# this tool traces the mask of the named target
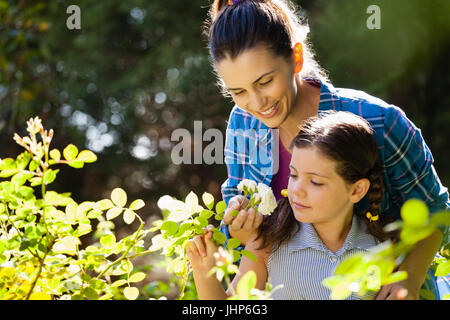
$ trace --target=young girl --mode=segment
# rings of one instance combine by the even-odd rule
[[[299,125],[306,119],[328,110],[347,111],[360,116],[368,121],[373,130],[382,164],[385,189],[381,211],[395,220],[400,218],[400,210],[406,199],[417,198],[426,203],[431,213],[450,208],[448,189],[443,186],[433,166],[433,157],[418,128],[409,120],[401,109],[359,90],[336,88],[330,83],[326,73],[315,60],[308,38],[309,27],[295,15],[293,8],[284,0],[215,0],[211,7],[207,28],[210,51],[214,68],[220,79],[220,86],[235,103],[230,115],[226,132],[225,159],[228,177],[222,185],[222,195],[228,206],[223,222],[222,231],[228,236],[235,237],[245,244],[262,220],[262,216],[254,211],[246,211],[243,197],[238,195],[238,184],[245,178],[271,186],[276,195],[286,186],[291,155],[288,145],[297,134]],[[436,283],[430,265],[441,244],[447,228],[442,228],[417,244],[400,267],[410,275],[407,281],[388,285],[381,289],[377,299],[395,299],[404,288],[408,291],[408,299],[417,299],[423,282],[434,290],[438,300]],[[367,210],[367,201],[357,203],[361,210]],[[229,213],[236,209],[241,210],[236,218]],[[256,148],[262,152],[251,152]],[[427,270],[430,277],[426,281]],[[235,143],[243,139],[244,143]]]
[[[268,279],[274,286],[284,285],[274,292],[273,299],[330,299],[330,290],[322,285],[322,280],[332,275],[335,268],[345,257],[358,252],[365,251],[379,242],[391,238],[395,239],[396,235],[385,233],[382,228],[389,218],[380,211],[384,188],[383,183],[383,170],[376,143],[369,125],[364,119],[347,112],[333,112],[319,117],[313,117],[304,123],[291,145],[292,155],[287,193],[289,198],[280,199],[273,215],[265,217],[255,236],[247,242],[246,249],[252,251],[258,257],[256,262],[243,256],[239,269],[240,273],[233,279],[232,286],[236,286],[241,276],[250,270],[256,271],[257,279],[257,289],[263,289]],[[207,276],[208,272],[215,264],[213,254],[217,249],[211,238],[211,231],[190,241],[187,247],[187,253],[194,273],[199,299],[225,299],[228,294],[214,276]],[[366,194],[369,202],[368,211],[355,210],[355,206]],[[202,251],[206,252],[205,256],[200,255]]]

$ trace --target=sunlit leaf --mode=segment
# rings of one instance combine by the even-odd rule
[[[216,213],[219,214],[223,213],[224,212],[226,208],[226,204],[225,201],[219,201],[216,205]]]
[[[61,159],[61,154],[59,150],[57,149],[52,149],[49,154],[52,159],[58,161]]]
[[[70,161],[75,160],[78,154],[78,149],[75,145],[71,144],[70,144],[63,150],[63,154],[64,158],[68,161]]]
[[[106,214],[106,218],[107,220],[111,220],[115,218],[121,214],[123,210],[123,208],[113,207],[108,210]]]
[[[406,224],[412,227],[420,227],[425,226],[428,220],[429,213],[428,208],[424,202],[418,199],[410,199],[405,202],[401,208],[401,216],[405,224]]]
[[[131,203],[129,207],[130,209],[135,211],[140,209],[144,207],[145,206],[145,202],[141,199],[137,199],[135,200]]]
[[[127,195],[125,191],[121,188],[115,188],[111,193],[111,199],[115,205],[119,207],[123,207],[126,205],[127,199]]]
[[[125,210],[123,217],[125,223],[130,224],[135,220],[136,215],[134,211],[129,209]]]
[[[126,287],[123,292],[125,296],[128,300],[136,300],[138,298],[139,294],[139,290],[135,287]]]
[[[97,157],[94,152],[93,152],[89,150],[82,150],[78,155],[76,159],[84,162],[91,163],[96,161],[97,159]]]
[[[213,195],[207,192],[204,192],[202,196],[202,200],[209,210],[213,210],[212,209],[214,205],[214,199]]]
[[[145,279],[146,275],[145,273],[141,272],[137,272],[130,276],[129,281],[130,282],[139,282]]]

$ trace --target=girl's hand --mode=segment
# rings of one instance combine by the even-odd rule
[[[228,206],[223,219],[224,223],[229,225],[229,231],[231,237],[236,238],[240,241],[242,245],[245,245],[255,232],[263,220],[263,215],[255,210],[254,208],[250,208],[247,212],[245,209],[249,202],[249,200],[242,195],[238,195],[230,199]],[[239,210],[238,216],[234,217],[230,213],[235,210]]]
[[[407,280],[393,283],[383,286],[377,295],[376,300],[419,300],[419,290],[408,284]]]
[[[214,253],[217,252],[217,247],[215,243],[211,239],[213,234],[211,230],[207,228],[205,234],[197,236],[187,242],[186,251],[191,267],[197,272],[206,274],[214,267],[216,263]]]

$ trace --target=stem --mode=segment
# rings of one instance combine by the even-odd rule
[[[104,270],[96,277],[96,280],[99,280],[111,267],[120,262],[123,260],[128,258],[127,255],[136,242],[136,240],[143,226],[143,223],[141,223],[131,244],[124,253],[123,255],[114,261]]]
[[[189,273],[189,269],[187,263],[187,256],[185,256],[184,261],[185,268],[184,273],[182,286],[179,298],[179,300],[182,300],[183,296],[184,298],[184,293],[188,278]]]
[[[29,300],[30,297],[32,292],[34,289],[41,274],[44,263],[47,256],[53,246],[55,239],[52,239],[52,240],[42,259],[43,260],[40,260],[38,272],[30,287],[30,289],[26,296],[25,300]]]

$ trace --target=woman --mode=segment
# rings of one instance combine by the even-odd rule
[[[245,199],[238,195],[237,186],[242,179],[250,179],[270,185],[277,194],[286,187],[288,178],[288,166],[291,156],[287,148],[304,120],[327,110],[346,111],[359,115],[368,121],[374,132],[384,170],[383,174],[386,187],[381,211],[395,219],[400,219],[400,207],[408,198],[419,198],[426,202],[431,212],[448,209],[450,205],[447,188],[442,185],[433,166],[433,158],[418,129],[406,116],[402,110],[379,99],[357,90],[335,88],[328,80],[326,74],[315,61],[307,40],[308,28],[299,21],[294,12],[283,0],[247,0],[233,1],[215,0],[211,8],[208,29],[210,53],[222,87],[230,95],[236,104],[229,117],[226,137],[225,156],[229,178],[222,184],[222,195],[228,206],[224,221],[223,233],[238,238],[244,245],[262,221],[261,215],[253,211],[245,212]],[[401,267],[411,276],[404,282],[383,287],[376,299],[395,299],[400,291],[408,290],[408,299],[417,299],[419,290],[425,279],[429,267],[447,231],[443,228],[416,245]],[[368,200],[364,198],[355,206],[355,210],[365,210]],[[230,214],[235,209],[240,210],[236,218]]]

